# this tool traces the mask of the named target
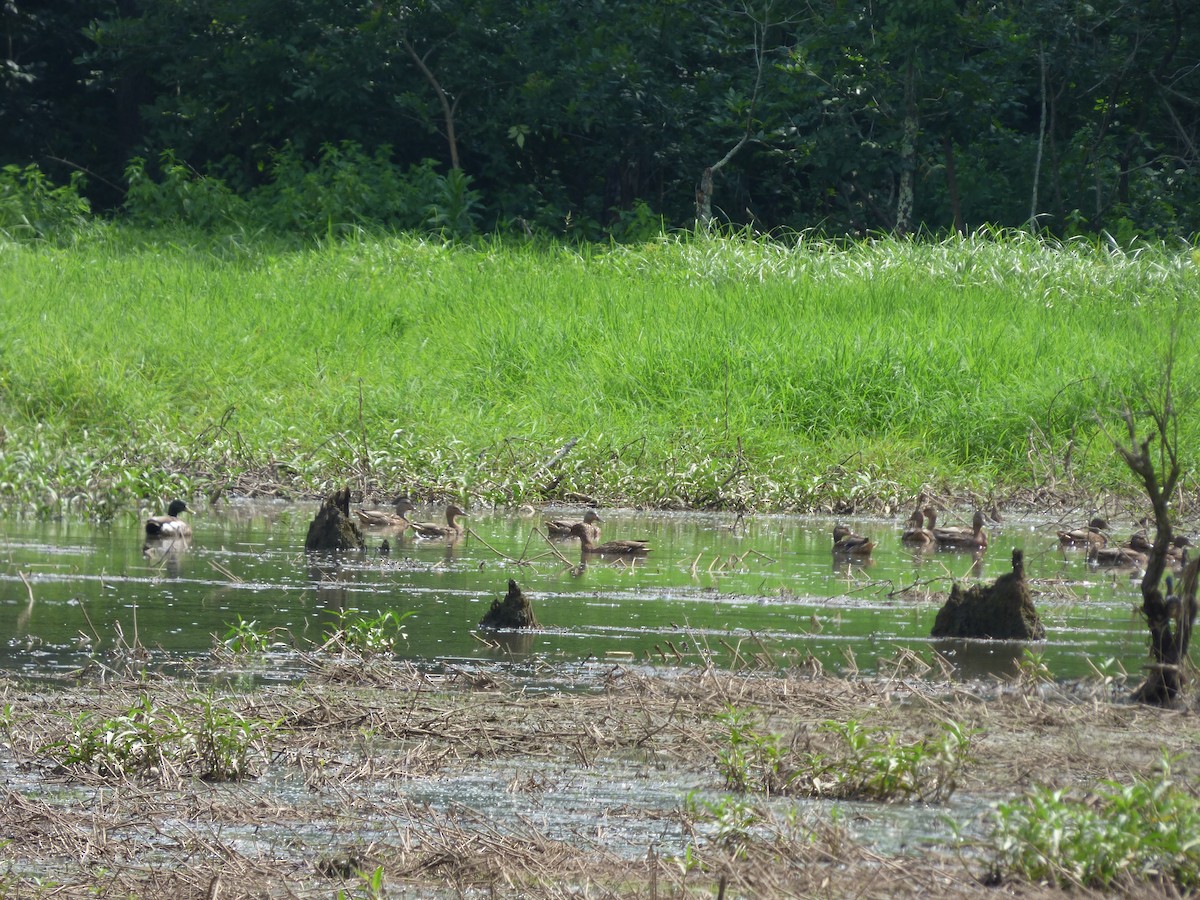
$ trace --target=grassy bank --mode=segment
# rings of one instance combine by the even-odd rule
[[[137,236],[114,229],[63,247],[9,244],[0,249],[0,407],[6,432],[0,471],[0,502],[8,514],[110,513],[143,497],[246,491],[309,495],[346,480],[369,493],[401,490],[494,503],[587,498],[606,503],[801,509],[888,506],[928,484],[964,492],[1009,494],[1038,487],[1081,492],[1121,489],[1129,483],[1097,424],[1126,395],[1158,390],[1174,324],[1181,323],[1174,388],[1185,401],[1200,389],[1194,321],[1200,301],[1196,260],[1191,252],[1122,253],[1081,245],[1055,249],[1027,240],[788,245],[737,239],[668,239],[632,248],[577,249],[447,245],[403,238],[342,242],[301,250]],[[1180,427],[1184,450],[1197,446],[1200,424],[1194,406],[1183,406]]]

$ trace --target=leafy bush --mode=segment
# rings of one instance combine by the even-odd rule
[[[1085,797],[1076,797],[1061,789],[1037,788],[1023,797],[997,805],[991,843],[995,856],[993,880],[1007,874],[1033,881],[1103,889],[1122,881],[1171,882],[1185,894],[1200,887],[1200,802],[1195,793],[1171,781],[1171,757],[1163,755],[1158,775],[1125,785],[1109,780]]]
[[[90,203],[79,194],[84,185],[84,177],[78,172],[73,172],[68,185],[55,185],[35,164],[21,168],[12,164],[0,169],[0,231],[14,238],[48,238],[84,221],[90,213]]]
[[[324,144],[316,165],[309,165],[291,145],[275,154],[270,183],[252,192],[250,199],[257,219],[271,230],[315,236],[331,235],[358,228],[382,227],[397,230],[444,231],[458,237],[474,233],[480,202],[478,192],[470,189],[470,177],[457,170],[444,177],[435,172],[436,162],[426,159],[404,171],[391,161],[391,148],[383,145],[369,155],[357,144],[349,141],[338,144]]]
[[[247,214],[245,203],[222,180],[198,173],[177,159],[174,150],[168,149],[160,153],[159,166],[160,177],[156,181],[149,172],[144,158],[136,157],[127,165],[125,174],[128,185],[124,206],[127,213],[135,223],[149,226],[182,225],[204,229],[214,229],[244,222]]]
[[[365,618],[350,609],[340,614],[338,623],[323,646],[323,649],[363,656],[392,653],[399,642],[408,640],[402,622],[414,614],[411,610],[401,614],[390,611],[383,612],[372,618]]]
[[[77,767],[99,776],[110,778],[139,777],[163,780],[183,770],[202,778],[214,781],[233,781],[252,775],[252,760],[263,755],[261,743],[274,727],[270,724],[246,718],[215,701],[211,696],[193,699],[192,703],[201,709],[199,719],[193,722],[173,710],[159,710],[146,695],[126,713],[100,721],[86,713],[76,718],[68,736],[43,748],[68,769]]]
[[[970,734],[954,722],[944,722],[940,735],[907,743],[877,729],[864,728],[858,721],[824,723],[822,730],[837,737],[840,745],[827,752],[808,749],[784,749],[782,737],[754,729],[744,711],[732,710],[718,718],[729,728],[726,745],[718,752],[718,767],[728,789],[744,792],[803,794],[833,798],[889,802],[916,799],[928,802],[946,801],[954,792],[961,769],[970,759]]]

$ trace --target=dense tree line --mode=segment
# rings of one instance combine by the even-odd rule
[[[1200,4],[1174,0],[997,0],[750,0],[739,4],[685,0],[443,0],[79,0],[51,3],[9,0],[0,6],[6,60],[0,104],[1,164],[36,165],[58,182],[81,170],[95,206],[115,209],[127,200],[131,178],[158,180],[165,150],[168,168],[216,179],[237,198],[324,164],[366,196],[389,165],[404,176],[454,173],[473,227],[620,236],[654,224],[687,225],[700,216],[763,228],[816,228],[829,233],[951,231],[988,225],[1043,228],[1055,233],[1195,235],[1200,223]]]

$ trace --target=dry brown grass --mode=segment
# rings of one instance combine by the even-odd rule
[[[1068,689],[1034,684],[966,685],[943,681],[918,662],[897,658],[891,677],[869,680],[747,670],[735,673],[704,667],[658,671],[613,665],[585,687],[533,691],[500,670],[464,670],[448,665],[434,673],[378,657],[367,659],[313,658],[309,681],[224,694],[219,700],[241,716],[274,725],[261,777],[221,785],[162,773],[118,780],[59,765],[45,747],[68,736],[73,717],[86,710],[99,719],[124,714],[147,693],[158,709],[185,708],[212,689],[193,682],[149,676],[89,685],[0,685],[0,706],[7,706],[0,763],[7,774],[1,819],[7,864],[0,881],[4,896],[105,897],[295,897],[371,897],[370,874],[380,870],[385,895],[545,897],[992,897],[997,890],[980,885],[981,860],[945,845],[908,853],[867,846],[818,809],[790,818],[785,808],[763,804],[759,824],[738,849],[715,839],[688,811],[683,799],[691,787],[720,790],[715,760],[726,734],[715,718],[730,708],[747,709],[786,741],[812,740],[822,722],[855,720],[915,740],[950,719],[978,732],[959,790],[983,798],[1007,797],[1034,783],[1083,787],[1100,778],[1126,779],[1147,770],[1165,749],[1182,755],[1175,775],[1194,780],[1200,768],[1189,711],[1164,711],[1115,702],[1097,684]],[[488,782],[520,801],[506,811],[473,807],[469,791],[455,801],[455,785]],[[636,803],[640,789],[665,786],[679,795],[676,803]],[[1006,896],[1043,896],[1056,892],[1033,885],[1006,885]],[[556,823],[552,806],[566,796],[575,824]],[[593,795],[629,796],[629,802],[600,807]],[[437,803],[422,798],[429,787],[447,791]],[[697,864],[687,865],[680,849],[691,844]]]

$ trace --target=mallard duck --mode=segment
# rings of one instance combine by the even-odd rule
[[[928,508],[916,508],[908,520],[908,525],[901,537],[902,543],[915,547],[928,546],[933,544],[935,540],[931,529],[925,527],[926,516],[933,515],[932,510]]]
[[[405,514],[416,508],[408,497],[398,497],[395,501],[394,512],[383,510],[370,510],[358,509],[354,511],[361,524],[368,527],[385,528],[404,530],[412,526]]]
[[[986,533],[983,529],[984,518],[982,512],[978,510],[974,514],[971,528],[955,527],[933,528],[933,534],[938,547],[948,549],[963,549],[976,550],[986,548],[988,541]]]
[[[1069,530],[1059,530],[1057,534],[1061,547],[1103,547],[1107,545],[1107,536],[1104,532],[1108,530],[1109,526],[1106,520],[1100,517],[1093,517],[1086,527]]]
[[[1112,547],[1093,547],[1088,554],[1088,560],[1098,566],[1141,568],[1146,566],[1148,558],[1146,553],[1124,545]]]
[[[1144,530],[1142,531],[1134,532],[1126,542],[1121,546],[1143,553],[1149,553],[1153,546],[1153,543]]]
[[[171,502],[166,515],[150,517],[145,524],[145,532],[148,537],[157,538],[191,538],[192,530],[189,524],[178,517],[181,512],[189,511],[185,501],[177,499]]]
[[[854,533],[850,528],[838,524],[833,530],[834,543],[832,549],[833,554],[837,556],[869,556],[876,544],[868,538]]]
[[[1176,534],[1167,550],[1167,561],[1173,563],[1178,563],[1182,561],[1187,549],[1193,546],[1192,542],[1185,536]]]
[[[601,531],[598,523],[602,522],[601,517],[593,510],[587,510],[584,514],[582,520],[569,520],[565,519],[547,520],[544,523],[547,533],[552,536],[561,537],[570,537],[572,527],[577,524],[588,526],[593,543],[600,540]]]
[[[1128,541],[1121,546],[1148,555],[1153,548],[1153,542],[1144,530],[1132,534]],[[1188,537],[1181,535],[1175,535],[1169,545],[1166,552],[1168,561],[1176,561],[1182,558],[1185,549],[1194,546]]]
[[[647,540],[612,540],[599,545],[592,536],[591,531],[592,526],[581,522],[573,524],[570,530],[570,535],[579,538],[581,543],[581,551],[585,553],[609,555],[642,555],[651,551]]]
[[[427,522],[412,522],[411,525],[417,535],[424,538],[456,538],[463,533],[463,526],[456,520],[460,517],[468,516],[467,512],[456,505],[452,504],[446,508],[446,524]]]

